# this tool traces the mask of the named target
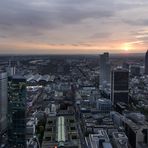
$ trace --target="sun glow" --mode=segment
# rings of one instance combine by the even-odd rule
[[[121,45],[121,49],[126,52],[130,51],[131,49],[131,45],[126,43],[125,44],[124,43],[122,47]]]
[[[126,48],[123,50],[128,51],[129,51],[129,48]]]

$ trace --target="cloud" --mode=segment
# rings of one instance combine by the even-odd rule
[[[57,6],[55,2],[52,4],[53,0],[49,1],[45,1],[41,2],[42,1],[37,1],[35,2],[34,0],[30,1],[26,0],[27,1],[17,0],[6,0],[1,2],[0,9],[0,27],[2,27],[6,26],[7,28],[12,27],[16,28],[20,26],[23,27],[27,28],[31,27],[31,29],[36,28],[43,28],[52,29],[57,27],[58,26],[76,23],[79,23],[85,19],[90,18],[95,18],[97,19],[105,17],[109,17],[113,15],[113,12],[110,10],[98,9],[97,7],[94,9],[85,9],[85,5],[82,6],[84,7],[78,7],[74,5],[72,5],[74,2],[70,1],[69,0],[70,5],[67,6],[68,2],[68,1],[64,0],[62,0],[63,4],[61,6],[57,3]],[[31,5],[34,3],[38,4],[42,3],[46,5],[44,5],[39,7],[36,5]],[[80,4],[85,3],[84,4],[89,1],[85,0],[86,2],[79,0]],[[58,2],[60,1],[54,0]],[[77,3],[75,2],[76,5]]]
[[[127,42],[126,45],[139,44],[143,44],[143,41],[141,40],[136,40],[138,41]]]
[[[99,32],[101,33],[96,33],[90,36],[89,38],[92,39],[100,39],[107,38],[111,36],[111,33],[107,32]]]
[[[113,40],[118,40],[122,41],[124,37],[125,38],[132,40],[133,36],[136,38],[136,35],[130,34],[130,32],[137,32],[140,27],[144,27],[148,25],[148,20],[146,19],[148,7],[148,3],[147,0],[136,0],[132,1],[126,0],[122,1],[118,0],[60,0],[0,0],[0,43],[4,41],[10,40],[18,42],[33,42],[51,44],[70,44],[76,47],[79,46],[78,42],[86,42],[87,46],[87,40],[92,40],[92,42],[98,40],[108,40],[109,43]],[[92,46],[89,43],[88,46]]]
[[[148,24],[148,19],[142,19],[132,20],[126,19],[128,20],[124,20],[124,22],[130,25],[137,26],[147,26]]]

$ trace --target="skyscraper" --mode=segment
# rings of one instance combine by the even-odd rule
[[[0,134],[1,134],[6,130],[7,126],[7,116],[6,118],[7,114],[7,101],[8,103],[7,96],[7,73],[5,72],[0,72]]]
[[[24,148],[26,147],[26,141],[25,137],[26,133],[26,80],[24,77],[18,76],[14,76],[10,78],[9,77],[8,86],[8,139],[9,145],[11,148],[15,147]]]
[[[148,49],[145,55],[145,74],[148,75]]]
[[[111,77],[111,100],[113,105],[116,105],[117,102],[121,102],[128,103],[129,101],[129,91],[128,87],[129,79],[129,74],[128,70],[120,68],[116,68],[118,69],[114,69],[112,72]]]
[[[6,68],[8,76],[12,76],[15,75],[16,71],[16,68],[14,63],[11,64],[11,60],[10,59],[8,67]]]
[[[100,57],[100,86],[103,86],[105,84],[110,83],[110,68],[109,57],[109,53],[103,53],[105,54],[101,54]]]

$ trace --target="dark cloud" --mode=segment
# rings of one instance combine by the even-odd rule
[[[73,47],[74,46],[79,46],[78,42],[86,42],[83,40],[89,38],[94,39],[110,39],[111,35],[116,34],[116,30],[121,33],[126,31],[131,32],[133,31],[129,29],[132,26],[148,26],[148,19],[138,19],[136,15],[134,17],[132,10],[146,11],[148,7],[145,5],[148,4],[147,0],[136,0],[132,1],[126,0],[122,1],[116,0],[0,0],[0,38],[4,40],[6,38],[14,38],[19,40],[26,41],[27,40],[31,42],[47,40],[48,44],[48,36],[51,40],[49,42],[58,43],[57,39],[55,40],[53,36],[58,36],[57,30],[59,30],[63,33],[64,31],[63,37],[66,33],[68,27],[71,27],[70,34],[76,34],[76,30],[78,39],[82,33],[86,35],[86,37],[82,37],[79,41],[73,42],[73,38],[72,38],[70,43],[73,43]],[[63,44],[66,39],[62,42],[62,38],[59,37],[59,41]],[[129,28],[125,28],[124,24],[128,24],[130,26]],[[70,40],[68,36],[67,34],[67,40]],[[76,37],[76,35],[70,35],[72,36]],[[88,28],[89,25],[92,28]],[[81,29],[81,28],[83,28],[83,33]],[[63,36],[60,33],[59,36]],[[51,31],[52,35],[50,36]]]
[[[2,35],[1,34],[0,38],[6,39],[7,37],[8,36]]]
[[[58,5],[53,5],[53,7],[48,6],[50,7],[49,8],[45,6],[40,7],[36,7],[36,5],[29,5],[30,1],[25,2],[21,0],[6,0],[2,2],[1,3],[0,8],[3,7],[0,10],[0,27],[4,27],[9,28],[11,27],[16,28],[21,26],[22,27],[28,28],[29,27],[37,29],[37,28],[40,29],[44,28],[51,29],[55,28],[58,26],[70,24],[79,23],[83,20],[89,18],[98,18],[109,17],[113,15],[113,11],[109,10],[99,9],[94,9],[88,10],[83,6],[79,8],[72,5],[67,6],[68,1],[64,0],[62,0],[65,5],[61,5],[61,8],[58,3]],[[85,0],[82,0],[83,2],[79,1],[79,2],[84,3],[84,1]],[[69,3],[73,3],[71,0]],[[75,2],[75,4],[79,4],[77,3]],[[48,3],[50,3],[49,0]]]

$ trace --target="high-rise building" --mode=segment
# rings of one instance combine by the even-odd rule
[[[129,74],[128,70],[121,68],[116,68],[118,69],[114,69],[112,72],[111,77],[111,100],[113,105],[116,105],[117,102],[123,102],[127,104],[129,101],[129,91],[128,87],[129,79]]]
[[[8,76],[12,76],[16,74],[16,68],[13,62],[12,65],[10,60],[9,63],[9,64],[7,68],[6,68]]]
[[[109,57],[109,53],[103,53],[105,54],[101,54],[100,57],[100,86],[103,86],[105,84],[110,83],[110,68]]]
[[[148,49],[145,56],[145,74],[148,75]]]
[[[13,148],[16,147],[22,148],[26,148],[26,80],[24,77],[18,76],[14,76],[8,79],[8,139],[9,147]]]
[[[14,67],[7,67],[7,70],[8,76],[12,76],[15,75],[16,71],[16,68]]]
[[[0,72],[0,134],[3,134],[3,131],[4,133],[7,127],[7,101],[8,103],[7,96],[7,73],[5,72]]]

